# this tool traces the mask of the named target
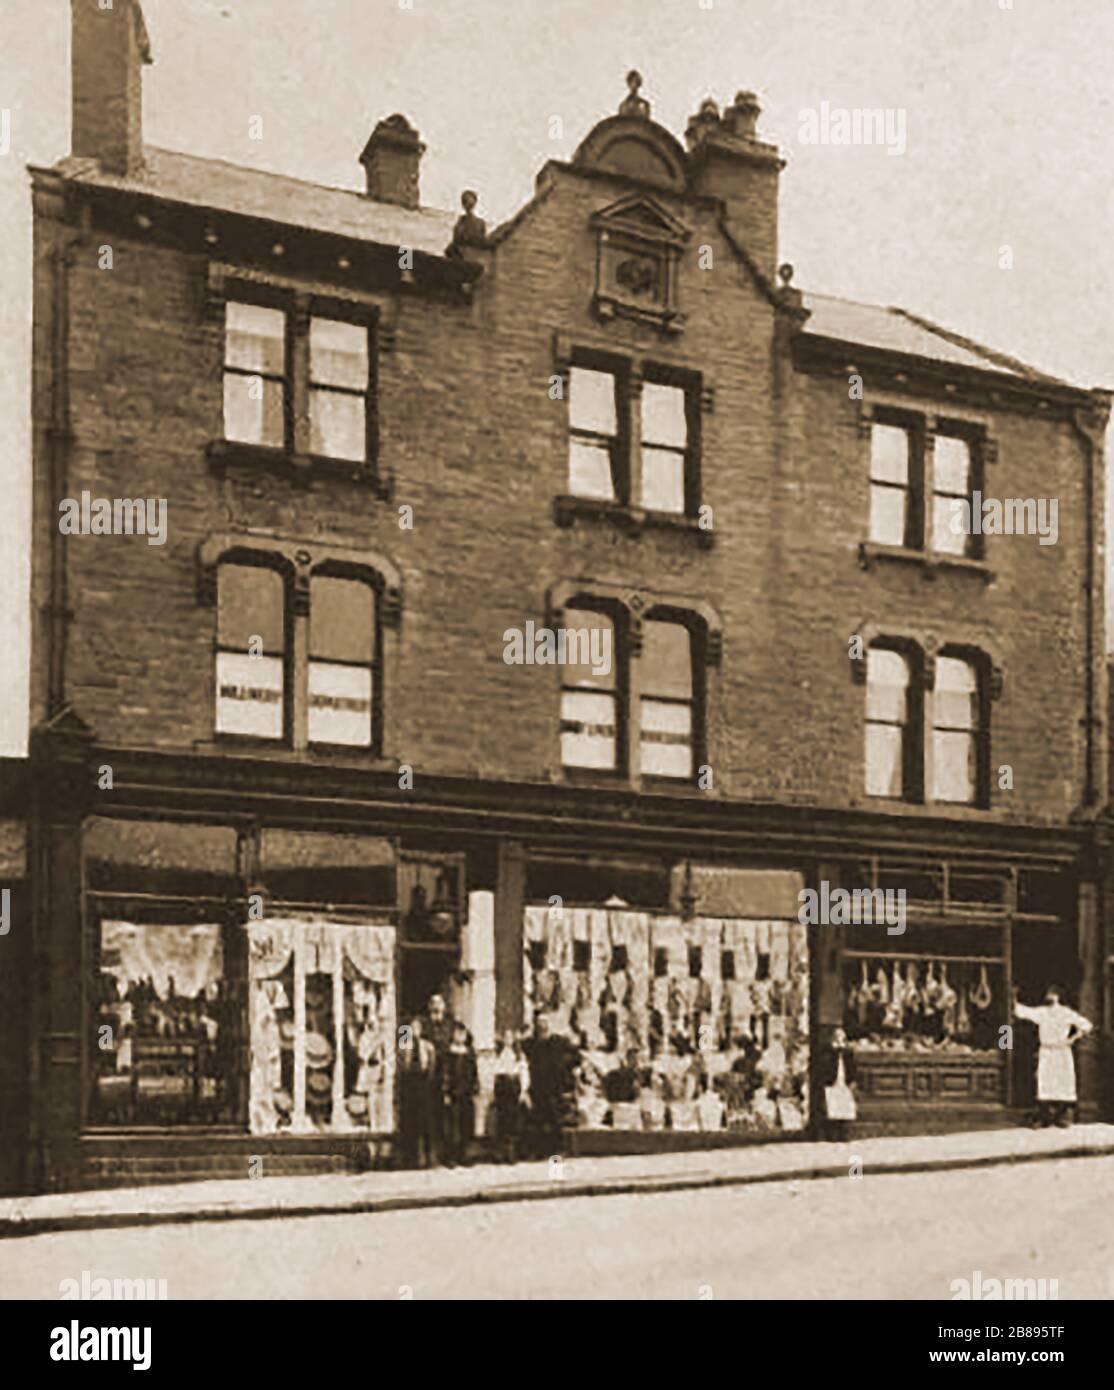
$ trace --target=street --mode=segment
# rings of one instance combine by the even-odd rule
[[[954,1280],[1031,1279],[1056,1280],[1059,1299],[1114,1298],[1114,1158],[1105,1156],[928,1173],[749,1185],[641,1195],[603,1196],[390,1212],[55,1233],[0,1242],[0,1299],[58,1298],[60,1280],[82,1278],[165,1279],[170,1299],[445,1299],[950,1299]]]

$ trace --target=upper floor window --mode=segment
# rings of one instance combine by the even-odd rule
[[[373,739],[372,723],[376,657],[376,595],[368,583],[347,578],[316,575],[311,579],[308,684],[308,742],[369,747]]]
[[[979,737],[982,722],[979,673],[973,661],[955,656],[943,655],[937,657],[933,698],[933,769],[932,798],[937,801],[974,805],[978,799],[980,778]]]
[[[643,625],[643,638],[640,662],[641,685],[640,706],[640,765],[642,774],[687,779],[694,775],[694,669],[692,636],[689,628],[678,621],[647,619]]]
[[[631,642],[632,623],[624,606],[601,599],[595,608],[591,595],[583,595],[563,610],[562,625],[566,655],[561,678],[560,744],[564,767],[687,781],[694,779],[704,732],[704,685],[699,657],[708,654],[700,634],[704,620],[671,608],[652,608],[641,622],[641,641]],[[599,661],[600,653],[608,653],[609,660]]]
[[[971,553],[974,539],[970,510],[973,488],[973,464],[970,440],[962,437],[937,434],[932,453],[933,491],[933,549],[944,554],[965,555]]]
[[[904,651],[872,645],[867,651],[865,788],[868,795],[900,799],[913,799],[915,791],[912,751],[915,720],[911,718],[911,663]]]
[[[569,374],[569,488],[575,495],[603,500],[627,501],[627,481],[625,471],[621,467],[624,458],[619,431],[620,403],[620,381],[614,372],[573,366]]]
[[[642,387],[641,414],[641,505],[654,510],[683,514],[686,510],[686,499],[689,451],[689,429],[686,391],[680,386],[647,380]]]
[[[868,795],[917,802],[926,798],[935,803],[987,805],[989,797],[989,710],[986,696],[985,663],[979,656],[947,649],[926,665],[932,673],[930,690],[924,691],[925,660],[920,652],[896,645],[874,644],[867,651],[865,735],[865,789]]]
[[[353,460],[366,460],[368,452],[369,335],[367,325],[315,316],[310,319],[310,399],[311,453],[325,457]]]
[[[373,459],[375,435],[371,312],[340,303],[311,314],[302,299],[284,306],[278,291],[262,290],[269,302],[255,302],[247,298],[225,301],[224,386],[224,439],[229,443],[274,449],[307,458],[364,464]]]
[[[378,647],[377,593],[370,580],[314,573],[309,582],[309,618],[295,613],[288,581],[276,567],[228,560],[217,569],[216,732],[289,743],[371,748],[376,742]],[[309,622],[304,640],[295,640],[297,624]]]
[[[869,539],[876,544],[916,550],[929,550],[943,556],[977,556],[979,539],[970,521],[975,491],[980,488],[980,451],[976,433],[962,422],[946,422],[928,431],[922,418],[879,411],[871,429]]]
[[[903,426],[875,423],[871,438],[870,539],[876,543],[897,546],[912,544],[911,469],[912,438],[910,430]]]
[[[228,563],[221,565],[218,574],[218,599],[216,673],[217,700],[216,731],[266,739],[283,739],[286,728],[286,705],[285,582],[278,570],[258,565]]]
[[[227,440],[284,449],[287,442],[287,390],[286,315],[282,310],[257,304],[229,301],[225,307],[224,410],[224,432]]]
[[[574,496],[681,516],[695,513],[698,507],[697,390],[695,377],[682,380],[665,368],[647,367],[645,378],[633,379],[627,366],[600,365],[598,359],[589,357],[569,369],[569,492]]]
[[[617,624],[613,616],[601,611],[582,608],[566,608],[563,620],[567,658],[562,668],[561,717],[560,731],[562,762],[568,767],[608,770],[619,770],[620,722],[620,665],[622,657],[616,637]],[[606,660],[592,660],[593,650],[598,658],[606,654]]]

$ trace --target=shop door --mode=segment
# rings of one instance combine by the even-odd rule
[[[1074,926],[1069,923],[1035,923],[1021,921],[1014,924],[1012,975],[1022,1003],[1037,1005],[1044,1002],[1044,994],[1050,984],[1056,983],[1068,992],[1069,1001],[1077,1007],[1080,973]],[[1017,1019],[1013,1020],[1012,1083],[1013,1106],[1028,1109],[1034,1105],[1038,1031],[1033,1024]]]

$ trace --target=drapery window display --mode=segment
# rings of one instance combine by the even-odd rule
[[[925,955],[869,956],[864,953],[845,953],[843,965],[844,1027],[855,1049],[862,1052],[961,1055],[984,1054],[1000,1058],[999,1029],[1010,1020],[1006,1005],[1005,962],[999,959]]]
[[[154,1125],[225,1123],[233,1118],[238,1050],[237,995],[225,973],[225,928],[213,923],[170,925],[101,919],[98,929],[92,1010],[90,1121],[94,1124]]]
[[[393,1094],[396,1015],[394,978],[395,929],[384,925],[347,925],[288,919],[272,919],[249,923],[250,1034],[251,1058],[249,1117],[252,1133],[391,1132],[394,1128]]]
[[[803,1129],[807,1114],[809,964],[806,927],[797,922],[698,918],[689,922],[673,916],[614,908],[527,907],[523,929],[526,1019],[546,1014],[551,1030],[578,1045],[577,1110],[580,1128],[694,1131],[793,1131]]]

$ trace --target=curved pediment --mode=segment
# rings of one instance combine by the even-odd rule
[[[591,168],[654,185],[676,192],[683,192],[686,186],[685,153],[678,141],[663,127],[643,116],[620,114],[598,123],[578,147],[572,160],[575,166]]]

